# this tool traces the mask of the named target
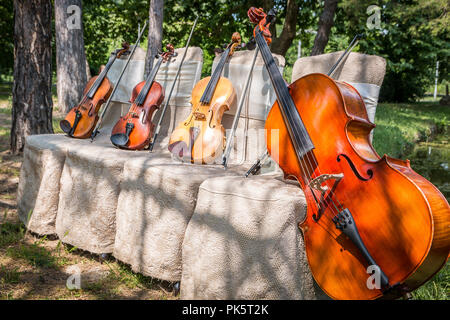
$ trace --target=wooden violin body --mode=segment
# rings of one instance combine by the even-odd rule
[[[236,31],[232,36],[232,41],[223,53],[212,75],[199,81],[194,88],[191,95],[191,100],[192,110],[187,119],[179,124],[172,133],[170,139],[168,148],[175,158],[182,160],[186,159],[192,163],[205,164],[212,164],[217,157],[221,156],[226,146],[226,140],[225,130],[221,123],[222,119],[223,113],[228,110],[231,104],[236,102],[236,94],[231,82],[227,79],[221,76],[224,67],[228,57],[232,55],[237,47],[241,44],[241,35]]]
[[[266,122],[268,151],[287,176],[295,177],[301,185],[308,203],[306,219],[300,225],[304,238],[308,260],[313,276],[322,289],[333,299],[374,299],[382,297],[398,297],[422,285],[445,264],[450,250],[450,209],[446,200],[436,187],[411,169],[409,162],[384,156],[380,157],[373,148],[369,138],[371,130],[375,127],[368,119],[364,103],[357,90],[345,83],[338,82],[322,74],[310,74],[299,79],[290,85],[289,91],[315,148],[299,162],[277,101],[272,108]],[[369,283],[368,262],[360,250],[346,233],[336,227],[335,217],[346,208],[350,212],[357,227],[361,239],[373,259],[389,279],[389,287],[387,291],[371,287]],[[326,183],[319,180],[315,188],[313,182],[304,182],[322,176]],[[318,190],[317,185],[328,186],[323,190]],[[323,174],[332,174],[336,176],[328,177]]]
[[[84,139],[90,137],[96,125],[99,118],[98,113],[102,104],[108,100],[112,93],[113,89],[112,85],[107,76],[108,72],[117,58],[120,58],[124,53],[128,52],[129,44],[125,42],[122,45],[123,49],[117,49],[110,58],[107,64],[98,76],[91,78],[85,88],[82,100],[78,105],[71,109],[64,120],[60,121],[60,128],[71,137]]]
[[[83,94],[85,97],[80,103],[80,104],[70,110],[64,119],[70,124],[69,132],[76,122],[75,130],[69,135],[76,138],[84,139],[90,137],[91,134],[98,120],[98,113],[101,107],[108,99],[113,91],[113,87],[107,77],[103,79],[98,89],[92,98],[87,98],[86,95],[99,76],[93,76],[88,82]],[[77,117],[80,120],[76,121]]]
[[[116,146],[123,149],[140,150],[148,146],[154,133],[155,126],[151,121],[154,113],[164,99],[164,89],[155,79],[162,63],[167,61],[173,56],[177,55],[174,51],[174,47],[170,44],[166,45],[167,51],[156,56],[158,59],[145,81],[140,82],[133,90],[131,100],[132,105],[126,115],[120,118],[114,127],[110,138],[111,142]]]
[[[192,92],[191,98],[192,110],[187,119],[179,124],[172,133],[169,143],[169,151],[181,158],[185,157],[194,163],[210,163],[217,157],[221,155],[225,147],[225,130],[221,123],[223,115],[236,100],[236,94],[231,82],[224,77],[220,77],[210,103],[207,104],[200,102],[201,97],[205,91],[211,77],[206,77],[197,83]]]
[[[132,96],[130,100],[132,111],[128,112],[125,116],[121,117],[112,130],[112,135],[120,133],[126,135],[127,126],[131,123],[132,127],[128,135],[129,139],[127,144],[119,147],[125,149],[140,150],[147,147],[153,134],[155,126],[151,121],[154,113],[157,110],[164,99],[164,89],[158,82],[154,81],[144,101],[143,105],[136,105],[134,102],[144,86],[146,82],[142,81],[133,89]]]

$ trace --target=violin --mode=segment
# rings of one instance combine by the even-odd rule
[[[148,146],[153,135],[155,125],[151,122],[154,112],[157,110],[164,99],[164,89],[155,79],[161,64],[170,60],[170,58],[178,55],[174,52],[174,48],[170,43],[166,47],[167,51],[157,56],[158,60],[146,80],[141,82],[134,87],[130,101],[132,104],[127,114],[119,119],[113,128],[110,139],[113,144],[120,148],[134,150],[141,150]]]
[[[169,142],[168,149],[175,157],[181,160],[187,159],[194,163],[211,163],[217,157],[221,155],[225,147],[225,130],[221,123],[223,115],[236,100],[236,93],[230,80],[221,76],[223,69],[228,57],[232,56],[235,50],[241,43],[241,37],[239,33],[235,32],[232,36],[232,41],[228,44],[221,57],[212,75],[200,80],[195,86],[191,95],[191,100],[192,110],[187,119],[181,122],[172,133]]]
[[[64,120],[60,121],[60,127],[68,136],[82,139],[90,137],[91,134],[98,120],[98,113],[103,103],[108,99],[112,92],[113,87],[107,76],[107,74],[112,66],[116,59],[121,57],[125,53],[129,52],[129,44],[124,42],[121,49],[117,49],[110,58],[107,64],[100,74],[91,78],[85,88],[83,97],[80,103],[69,111]]]
[[[270,39],[269,24],[275,13],[265,14],[262,10],[253,7],[247,12],[250,19],[255,25],[254,36],[270,76],[277,98],[266,120],[266,142],[270,155],[280,166],[286,177],[297,180],[303,190],[307,204],[306,218],[298,224],[304,239],[306,254],[313,277],[325,293],[333,299],[362,299],[397,298],[417,288],[428,280],[445,265],[450,251],[450,208],[445,198],[434,185],[412,170],[410,162],[378,155],[370,142],[370,132],[376,126],[369,121],[363,100],[355,88],[344,82],[336,81],[324,74],[315,73],[304,76],[288,86],[277,69],[268,45]]]

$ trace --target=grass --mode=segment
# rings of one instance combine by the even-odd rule
[[[0,284],[16,284],[20,282],[20,278],[21,274],[18,270],[19,269],[18,267],[12,268],[8,268],[7,266],[1,265],[0,266]]]
[[[25,232],[25,227],[20,223],[14,223],[6,222],[0,225],[0,248],[4,248],[12,244],[18,243],[21,239],[23,239]]]
[[[428,282],[416,290],[412,293],[413,299],[418,300],[449,300],[450,294],[450,262],[447,262],[446,266]]]
[[[129,266],[114,260],[107,260],[99,261],[98,257],[78,249],[72,246],[63,244],[60,240],[52,240],[45,237],[36,237],[25,233],[24,226],[20,223],[5,222],[0,225],[0,229],[2,233],[0,245],[0,299],[132,299],[171,299],[175,298],[172,294],[170,284],[162,281],[133,272]],[[66,281],[70,275],[65,271],[67,267],[76,265],[83,270],[81,274],[81,289],[69,289],[66,285]],[[17,296],[23,290],[25,294]]]
[[[410,154],[415,144],[419,141],[425,141],[430,140],[435,133],[440,132],[450,125],[450,117],[449,108],[435,103],[425,102],[427,103],[404,104],[406,103],[395,104],[381,103],[377,108],[375,122],[377,126],[374,131],[374,147],[380,155],[387,154],[394,157],[401,158]]]

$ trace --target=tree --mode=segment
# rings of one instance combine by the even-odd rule
[[[319,20],[318,29],[314,42],[313,48],[311,52],[311,56],[323,54],[326,45],[327,45],[331,28],[334,22],[334,16],[337,6],[338,0],[324,0],[324,8],[321,16]]]
[[[26,136],[33,134],[52,133],[52,98],[51,94],[52,74],[51,35],[52,7],[51,0],[14,0],[14,12],[15,16],[14,29],[14,76],[12,106],[11,151],[15,154],[23,151]]]
[[[0,39],[0,75],[5,74],[10,75],[12,74],[13,64],[14,56],[13,58],[14,46],[13,42],[14,24],[13,9],[13,5],[12,1],[3,1],[2,5],[0,5],[0,28],[1,32]]]
[[[285,12],[285,17],[281,33],[278,37],[277,35],[276,28],[276,23],[271,24],[270,29],[272,35],[271,52],[285,56],[287,51],[291,45],[295,36],[296,36],[296,31],[299,13],[299,3],[295,0],[287,0]],[[264,0],[264,7],[266,14],[272,7],[273,9],[275,3],[274,0]]]
[[[83,34],[83,28],[81,16],[82,8],[82,0],[55,0],[55,20],[56,42],[57,87],[58,101],[59,110],[66,113],[81,100],[87,82],[86,61]]]
[[[386,73],[380,93],[380,101],[399,102],[411,101],[423,97],[428,87],[433,84],[436,60],[440,61],[439,72],[441,81],[449,81],[448,68],[449,70],[450,52],[449,45],[450,41],[449,4],[447,0],[430,0],[426,1],[408,0],[382,0],[378,2],[380,10],[380,27],[371,29],[367,27],[368,14],[367,9],[374,2],[370,0],[342,0],[342,20],[336,23],[344,28],[350,38],[359,33],[366,32],[366,37],[359,42],[359,52],[381,56],[387,60]]]
[[[148,44],[146,60],[146,64],[145,73],[148,74],[151,70],[153,65],[154,57],[162,47],[163,27],[163,18],[164,0],[150,0],[149,18],[148,39]]]

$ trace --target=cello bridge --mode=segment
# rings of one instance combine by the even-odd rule
[[[344,176],[343,172],[339,174],[323,174],[315,178],[309,182],[309,186],[314,189],[317,190],[323,194],[329,189],[328,186],[323,186],[322,184],[327,181],[330,180],[335,180],[335,186]]]

